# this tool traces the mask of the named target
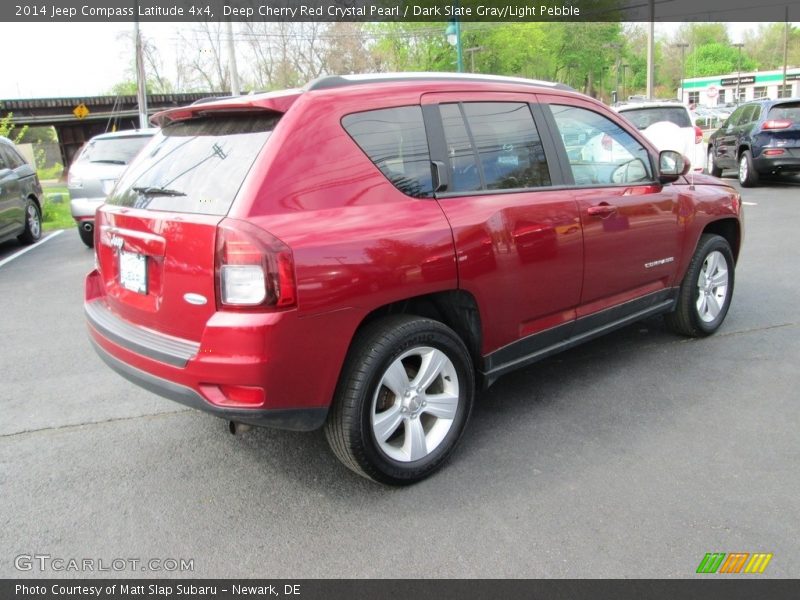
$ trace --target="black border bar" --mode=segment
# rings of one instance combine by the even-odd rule
[[[119,579],[77,580],[73,579],[47,580],[0,580],[0,597],[4,600],[82,600],[92,598],[99,600],[170,599],[213,600],[228,600],[244,598],[276,598],[306,600],[396,599],[401,600],[496,600],[592,600],[610,598],[617,600],[751,600],[755,598],[767,598],[771,600],[794,599],[800,596],[800,582],[796,580],[766,580],[754,575],[711,580],[712,575],[690,580],[485,580],[286,580],[282,579],[266,580]],[[19,586],[42,589],[44,593],[23,593]],[[271,592],[258,594],[255,589],[259,587]],[[255,593],[241,593],[242,588]],[[85,591],[68,593],[72,589]],[[128,593],[121,592],[126,585]]]

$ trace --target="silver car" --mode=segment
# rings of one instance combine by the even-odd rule
[[[89,247],[93,247],[95,210],[101,205],[131,161],[154,135],[158,129],[143,129],[120,131],[102,134],[94,137],[85,144],[73,161],[69,169],[68,188],[71,199],[71,214],[78,224],[78,230],[82,241]]]

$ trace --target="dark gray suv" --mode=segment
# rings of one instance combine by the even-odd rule
[[[31,244],[40,239],[42,231],[42,189],[35,171],[24,159],[10,140],[0,136],[0,243],[16,237],[22,244]]]
[[[738,178],[741,185],[747,187],[757,185],[761,176],[800,172],[800,98],[774,100],[764,99],[746,103],[738,107],[709,139],[707,167],[709,174],[719,177],[724,169],[738,169]]]

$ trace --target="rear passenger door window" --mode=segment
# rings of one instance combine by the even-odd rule
[[[562,105],[551,105],[551,110],[560,136],[566,150],[568,162],[575,184],[579,186],[588,186],[626,184],[652,180],[652,169],[648,151],[634,138],[613,121],[593,111],[579,107]]]
[[[431,197],[433,192],[430,156],[422,114],[421,106],[406,106],[355,113],[345,116],[342,120],[343,127],[361,149],[391,183],[400,191],[410,196],[420,198]]]
[[[449,162],[450,182],[447,192],[464,192],[486,190],[528,189],[552,185],[542,143],[528,104],[520,102],[466,102],[439,105]]]

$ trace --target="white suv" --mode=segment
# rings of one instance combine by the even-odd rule
[[[705,165],[705,151],[702,130],[697,126],[693,115],[686,106],[676,101],[640,101],[621,104],[612,108],[633,123],[659,150],[672,150],[680,152],[691,160],[693,171],[702,171]]]

